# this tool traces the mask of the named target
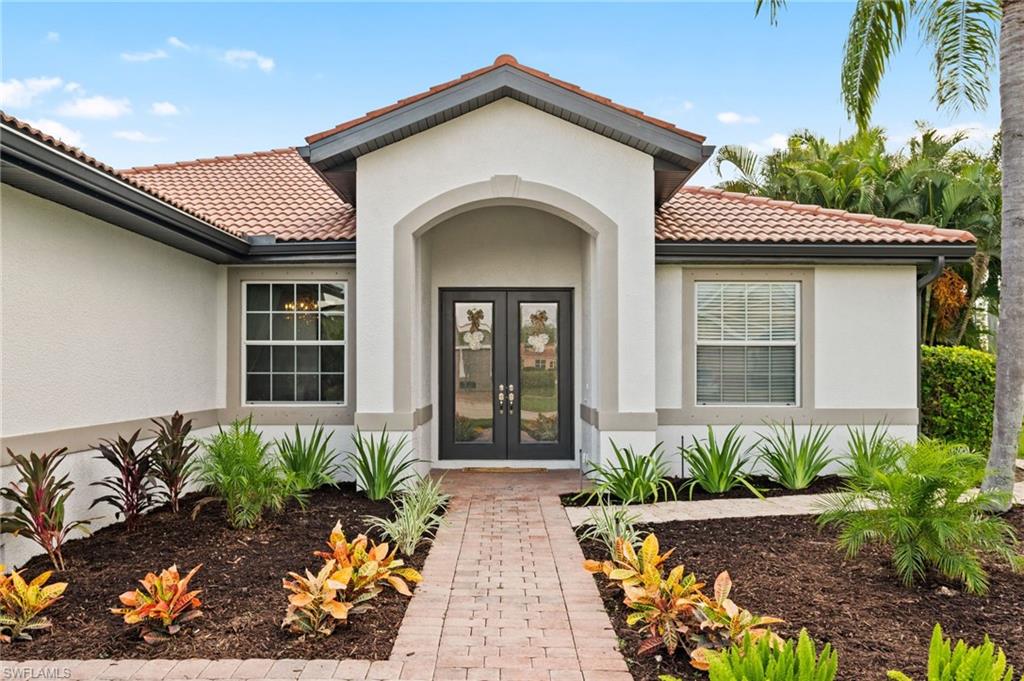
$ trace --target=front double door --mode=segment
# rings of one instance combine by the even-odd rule
[[[440,458],[445,459],[503,459],[544,460],[573,458],[572,291],[543,289],[443,289],[440,294]]]

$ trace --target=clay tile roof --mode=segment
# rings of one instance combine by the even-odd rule
[[[390,105],[369,112],[362,116],[339,124],[331,129],[308,136],[305,141],[310,144],[363,123],[460,84],[505,66],[511,67],[569,91],[642,120],[679,135],[700,143],[705,141],[706,137],[677,127],[671,123],[645,114],[639,110],[621,105],[607,98],[588,91],[575,84],[555,78],[547,73],[519,63],[513,55],[502,54],[490,65],[470,72],[448,82],[436,85],[421,93],[401,99]]]
[[[101,162],[86,153],[79,148],[68,144],[41,131],[21,120],[0,110],[0,123],[27,135],[53,149],[132,186],[139,190],[192,216],[207,223],[239,236],[236,232],[215,224],[213,220],[191,201],[186,198],[179,199],[171,195],[162,193],[156,188],[145,186],[128,175]]]
[[[280,241],[337,240],[355,238],[355,209],[341,200],[301,157],[293,147],[275,150],[133,168],[121,172],[133,181],[188,204],[210,216],[217,226],[244,235],[273,235]]]
[[[655,238],[660,241],[776,243],[814,243],[909,244],[974,243],[975,237],[967,231],[943,229],[930,225],[918,224],[808,205],[695,186],[686,186],[658,209],[655,219]]]

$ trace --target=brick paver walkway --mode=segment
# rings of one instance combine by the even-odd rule
[[[443,681],[632,681],[592,577],[581,568],[583,556],[556,494],[580,488],[579,473],[479,473],[455,471],[447,473],[445,483],[456,496],[423,568],[424,580],[414,593],[389,660],[78,660],[2,662],[2,678],[171,681],[181,679],[312,679]]]

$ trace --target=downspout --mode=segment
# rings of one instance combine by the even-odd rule
[[[916,349],[917,361],[916,373],[917,377],[917,387],[916,391],[917,399],[918,422],[917,429],[919,438],[921,434],[921,347],[922,343],[921,328],[923,309],[923,293],[925,288],[939,277],[945,268],[945,256],[939,255],[934,259],[932,268],[917,279],[916,314],[915,322],[917,343]]]

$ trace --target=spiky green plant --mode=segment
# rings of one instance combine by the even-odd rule
[[[929,650],[927,681],[1013,681],[1014,668],[1008,664],[1003,649],[997,649],[986,635],[981,646],[969,646],[962,640],[958,640],[954,647],[951,640],[944,638],[941,626],[937,623],[934,628]],[[888,671],[888,678],[897,681],[913,681],[911,677],[899,671]],[[1024,681],[1023,675],[1019,681]]]
[[[411,556],[423,541],[430,541],[434,533],[443,521],[443,510],[452,497],[443,491],[441,478],[420,477],[405,490],[399,494],[397,500],[391,500],[395,511],[392,517],[367,516],[363,519],[372,527],[377,528],[386,539],[395,544],[400,553],[406,556]]]
[[[639,521],[639,516],[630,512],[625,508],[600,503],[589,510],[589,521],[582,527],[580,535],[581,540],[593,540],[599,542],[604,548],[609,557],[614,556],[617,539],[621,539],[634,547],[639,545],[639,534],[634,525]]]
[[[1002,501],[997,492],[976,490],[984,475],[985,458],[962,446],[922,438],[918,443],[901,446],[895,467],[888,471],[878,471],[868,480],[853,478],[846,481],[843,490],[826,501],[818,523],[839,526],[839,547],[852,558],[870,543],[889,548],[893,566],[901,581],[908,585],[922,579],[931,568],[944,576],[962,582],[967,591],[981,594],[988,590],[988,576],[983,565],[983,559],[999,559],[1014,569],[1024,569],[1024,561],[1014,529],[1004,520],[986,512]]]
[[[589,474],[595,479],[594,487],[579,494],[575,498],[586,498],[586,503],[607,497],[626,503],[645,503],[662,501],[677,498],[675,489],[668,477],[668,466],[661,448],[663,443],[658,443],[647,454],[637,454],[632,447],[619,448],[615,442],[610,440],[613,451],[613,459],[607,463],[595,462],[590,464]]]
[[[747,458],[751,448],[745,446],[745,438],[738,434],[739,424],[730,429],[724,439],[720,443],[712,427],[707,426],[707,440],[700,440],[694,435],[692,445],[688,447],[682,446],[679,449],[684,468],[689,467],[688,474],[690,478],[687,488],[691,499],[695,488],[699,487],[708,493],[721,494],[741,485],[745,487],[758,498],[764,498],[759,490],[750,483],[745,472]]]
[[[891,470],[899,458],[899,442],[890,436],[885,425],[881,423],[875,425],[870,434],[865,427],[855,428],[847,427],[849,435],[847,445],[848,458],[844,463],[843,477],[865,480],[869,479],[878,471]]]
[[[788,639],[783,646],[774,646],[768,636],[754,641],[748,636],[740,643],[721,653],[709,653],[709,675],[710,681],[832,681],[836,676],[838,665],[838,656],[829,643],[825,645],[819,654],[806,629],[802,629],[797,642]]]
[[[413,467],[417,461],[407,450],[408,436],[404,435],[394,442],[385,425],[379,439],[371,434],[368,438],[364,437],[358,426],[352,440],[355,450],[349,452],[345,468],[355,479],[358,487],[362,489],[370,499],[375,501],[382,500],[398,492],[406,482],[414,477]]]
[[[836,461],[826,443],[833,428],[811,424],[805,434],[798,437],[794,421],[790,420],[789,426],[773,422],[769,423],[769,432],[762,435],[758,444],[759,460],[771,470],[770,476],[783,487],[792,490],[801,490],[809,487],[828,465]]]
[[[281,511],[288,494],[288,485],[280,468],[268,453],[270,446],[253,426],[251,417],[236,421],[226,429],[218,426],[218,433],[203,442],[206,455],[200,460],[198,479],[212,492],[212,496],[203,499],[194,507],[193,516],[208,503],[220,499],[226,503],[228,519],[233,526],[242,528],[257,525],[267,510]]]
[[[336,475],[341,467],[335,463],[335,452],[329,445],[332,433],[325,435],[324,427],[317,421],[308,437],[304,437],[298,425],[294,429],[294,436],[290,437],[286,434],[275,441],[279,462],[292,490],[301,494],[326,485],[336,485]]]

